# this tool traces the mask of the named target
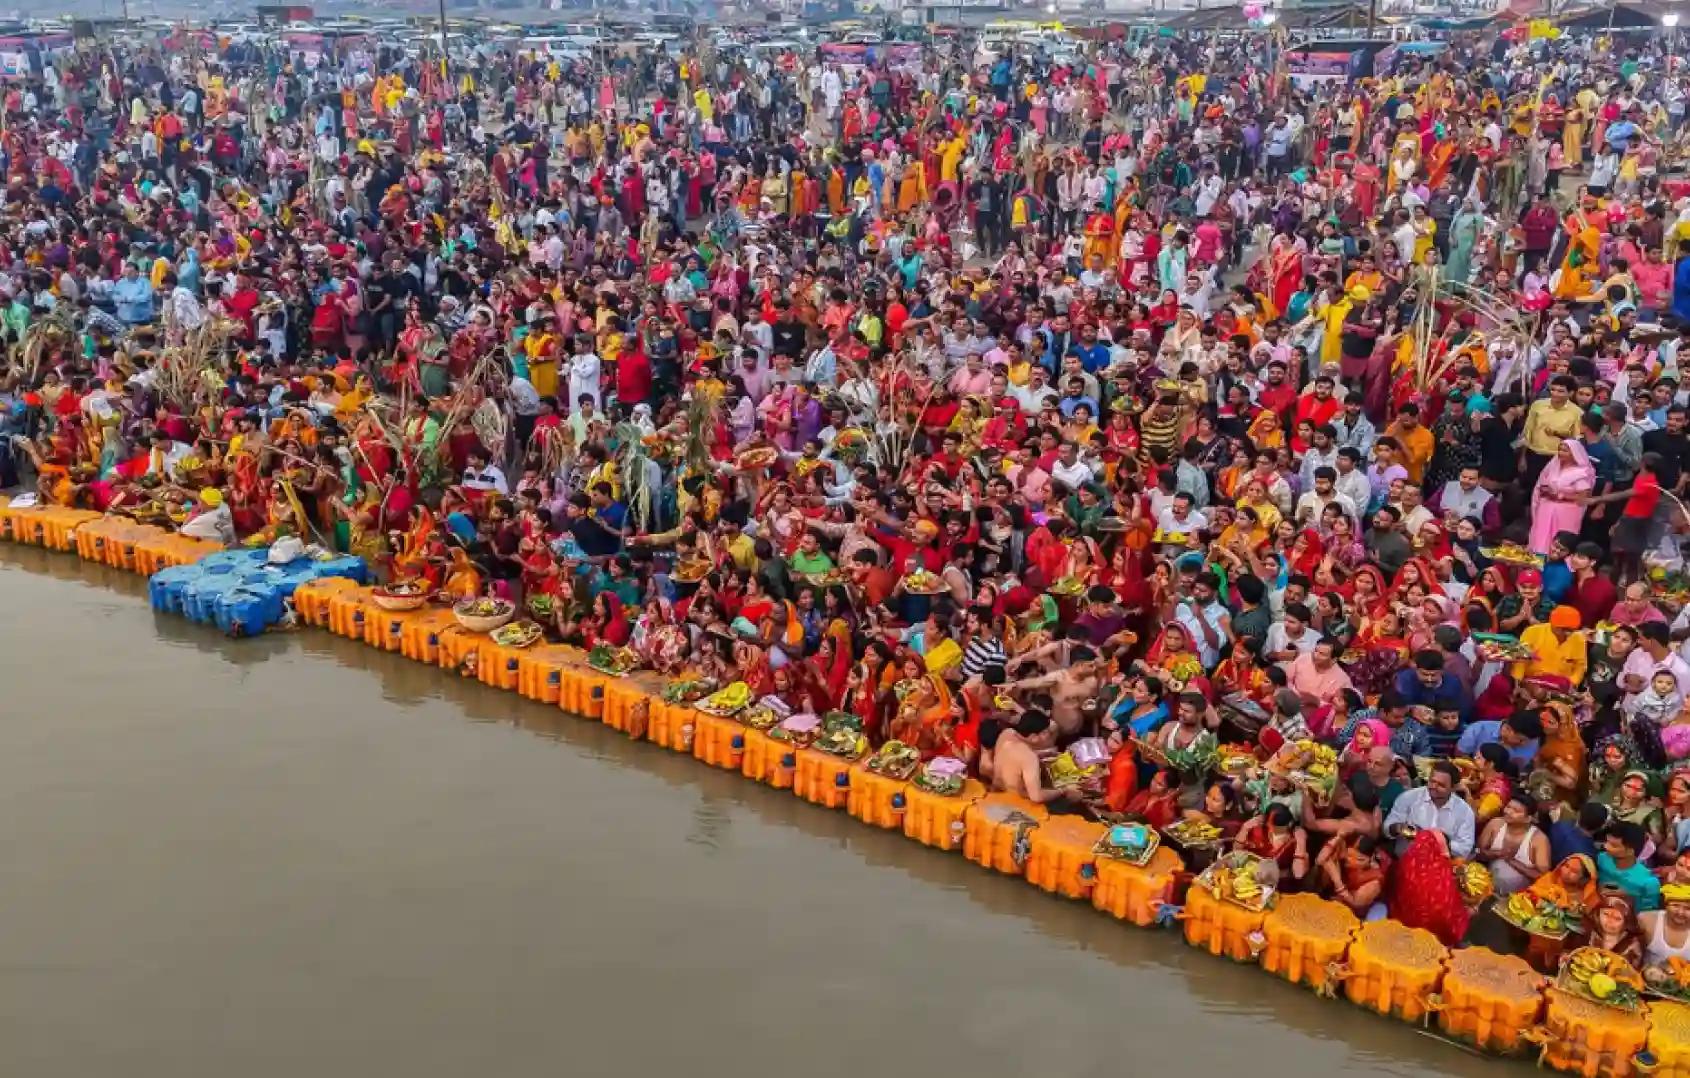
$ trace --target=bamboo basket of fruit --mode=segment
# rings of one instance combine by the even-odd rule
[[[1690,1003],[1690,962],[1673,954],[1663,963],[1646,967],[1642,972],[1647,995],[1683,1003]]]
[[[721,717],[731,716],[740,712],[751,703],[751,694],[749,686],[744,681],[737,681],[693,703],[695,709],[706,714]]]
[[[506,624],[515,616],[515,605],[507,600],[489,597],[464,600],[453,607],[453,613],[460,626],[471,633],[488,633]]]
[[[692,703],[714,691],[717,687],[713,679],[705,678],[682,678],[671,682],[663,688],[661,695],[664,702],[672,704],[685,704]]]
[[[1194,852],[1218,848],[1224,841],[1224,833],[1206,818],[1190,817],[1172,823],[1161,829],[1164,836],[1175,845],[1188,852]]]
[[[1155,829],[1141,823],[1122,823],[1111,827],[1098,839],[1092,850],[1100,858],[1118,860],[1142,868],[1153,858],[1160,845],[1160,837]]]
[[[945,590],[946,586],[941,578],[935,574],[924,569],[917,569],[904,577],[902,583],[905,590],[911,594],[924,595],[933,595]]]
[[[1269,905],[1273,892],[1273,884],[1264,882],[1264,862],[1262,858],[1242,850],[1234,850],[1219,859],[1200,874],[1193,883],[1210,892],[1216,899],[1233,903],[1253,912],[1261,912]]]
[[[504,647],[525,648],[537,643],[543,636],[543,629],[532,621],[522,621],[501,626],[490,633],[490,638],[494,643]]]
[[[371,590],[371,599],[379,609],[391,612],[405,612],[417,610],[427,603],[430,594],[422,583],[414,581],[396,581],[383,586],[377,586]]]
[[[965,789],[967,781],[967,766],[963,761],[950,757],[941,756],[927,762],[915,776],[912,783],[923,791],[943,796],[955,796]]]
[[[1504,922],[1531,935],[1557,942],[1564,940],[1579,925],[1581,918],[1575,911],[1568,911],[1549,901],[1537,898],[1525,892],[1516,892],[1505,897],[1497,896],[1492,904],[1492,909]]]
[[[907,781],[921,763],[919,751],[896,740],[889,740],[866,760],[865,766],[868,771],[896,781]]]
[[[598,644],[587,655],[587,664],[594,670],[612,677],[622,677],[637,666],[639,661],[638,654],[628,647],[615,647],[605,644]]]
[[[1634,1012],[1642,1006],[1641,996],[1645,986],[1641,974],[1619,955],[1599,948],[1581,947],[1570,952],[1562,960],[1555,987],[1569,994],[1606,1006]]]
[[[1520,568],[1542,569],[1545,558],[1518,543],[1507,540],[1495,547],[1481,548],[1481,554],[1494,561]]]

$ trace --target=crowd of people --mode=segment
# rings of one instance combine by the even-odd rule
[[[954,40],[904,60],[845,67],[807,52],[727,53],[706,42],[587,63],[486,46],[439,67],[383,46],[367,64],[259,45],[193,50],[130,41],[79,48],[5,89],[0,262],[2,476],[21,496],[167,522],[233,544],[288,540],[363,556],[387,576],[456,598],[508,598],[558,641],[613,648],[666,675],[748,689],[784,714],[850,716],[875,749],[892,740],[1056,811],[1166,826],[1199,819],[1276,868],[1276,883],[1463,940],[1475,912],[1455,867],[1483,863],[1500,895],[1525,891],[1569,910],[1575,933],[1652,966],[1690,956],[1690,627],[1680,546],[1690,441],[1678,349],[1690,336],[1690,186],[1675,178],[1688,84],[1661,40],[1521,40],[1486,32],[1364,78],[1300,84],[1253,46],[1174,37],[1090,42],[1069,59]],[[1316,744],[1333,749],[1336,782],[1319,790],[1267,765]],[[1057,750],[1106,760],[1090,782],[1051,785],[1046,763]]]

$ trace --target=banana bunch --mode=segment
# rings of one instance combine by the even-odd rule
[[[1489,897],[1494,893],[1494,882],[1490,871],[1482,864],[1475,862],[1468,862],[1457,869],[1457,881],[1466,899],[1471,903],[1477,903]]]
[[[1244,902],[1251,902],[1262,894],[1262,888],[1253,871],[1247,868],[1240,870],[1235,870],[1228,876],[1233,897]]]
[[[1638,977],[1622,957],[1613,953],[1586,947],[1573,952],[1563,968],[1564,978],[1585,990],[1592,999],[1620,1006],[1631,1006],[1637,1001]]]
[[[1538,915],[1533,899],[1523,892],[1516,892],[1507,898],[1506,909],[1510,919],[1523,923]]]
[[[1594,976],[1607,974],[1609,967],[1607,957],[1600,951],[1590,948],[1582,948],[1576,951],[1568,963],[1567,972],[1577,983],[1588,984]]]
[[[706,703],[711,708],[728,712],[736,711],[743,708],[751,702],[751,690],[744,681],[737,681],[707,698]]]
[[[1188,845],[1205,845],[1218,840],[1222,834],[1220,829],[1207,821],[1198,819],[1194,819],[1175,824],[1168,829],[1181,843]]]

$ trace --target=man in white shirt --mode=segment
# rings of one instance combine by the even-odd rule
[[[1335,489],[1336,469],[1323,466],[1315,469],[1312,489],[1301,495],[1297,502],[1294,518],[1299,525],[1313,526],[1318,524],[1327,505],[1336,503],[1353,522],[1359,519],[1358,509],[1348,497]]]
[[[1322,638],[1321,634],[1310,626],[1312,616],[1307,606],[1301,603],[1285,603],[1283,618],[1271,624],[1265,636],[1263,655],[1268,662],[1288,663],[1301,654],[1309,653]]]
[[[498,466],[491,464],[480,450],[472,450],[467,455],[467,465],[462,476],[461,485],[464,490],[483,494],[496,493],[503,496],[509,494],[509,488],[506,476]]]
[[[1472,808],[1464,799],[1454,796],[1454,788],[1460,780],[1460,771],[1446,759],[1435,763],[1425,786],[1408,790],[1399,796],[1385,822],[1385,835],[1396,840],[1396,851],[1399,855],[1405,851],[1415,832],[1436,829],[1444,835],[1451,857],[1464,860],[1472,853],[1475,841],[1475,816]]]
[[[180,533],[185,537],[214,540],[226,546],[235,543],[236,535],[231,509],[224,503],[221,491],[214,488],[207,488],[200,493],[201,506],[190,519],[181,526]]]
[[[1359,524],[1359,514],[1370,501],[1372,492],[1370,482],[1366,474],[1359,466],[1363,454],[1353,447],[1341,447],[1336,465],[1335,493],[1346,497],[1359,513],[1356,520]]]

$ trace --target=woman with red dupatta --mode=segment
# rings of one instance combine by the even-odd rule
[[[238,453],[233,458],[227,501],[237,534],[243,536],[259,531],[265,524],[265,498],[256,457],[249,453]]]
[[[837,709],[844,699],[851,668],[851,653],[848,645],[841,647],[836,637],[824,631],[816,652],[804,660],[810,684],[820,698],[821,707],[817,712]]]
[[[1266,282],[1270,296],[1276,308],[1281,311],[1287,310],[1292,296],[1301,286],[1304,273],[1304,258],[1295,241],[1281,232],[1275,235],[1271,245],[1266,267]]]
[[[1447,946],[1457,946],[1466,935],[1470,914],[1455,878],[1453,863],[1443,833],[1433,830],[1418,832],[1393,869],[1388,891],[1387,908],[1392,918],[1409,927],[1427,929]]]
[[[1442,596],[1444,592],[1429,561],[1424,557],[1412,557],[1398,571],[1392,582],[1391,595],[1393,601],[1400,602],[1409,601],[1409,589],[1419,585],[1423,597],[1430,595]]]
[[[1292,572],[1312,579],[1321,563],[1325,553],[1324,544],[1318,531],[1312,527],[1303,529],[1293,541],[1289,555]]]

